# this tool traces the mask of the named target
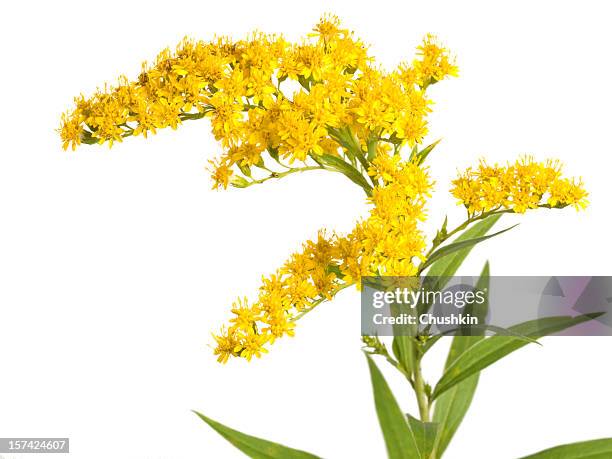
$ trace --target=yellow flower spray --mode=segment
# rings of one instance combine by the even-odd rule
[[[276,338],[294,334],[295,320],[346,287],[360,284],[361,275],[411,276],[419,273],[419,263],[426,261],[426,239],[418,228],[432,184],[422,164],[434,145],[419,151],[418,146],[427,132],[427,117],[431,104],[425,93],[429,86],[449,76],[456,76],[458,70],[448,51],[431,35],[426,36],[411,63],[402,63],[390,73],[379,69],[361,41],[341,26],[337,17],[326,14],[302,43],[290,43],[278,36],[255,33],[240,42],[221,37],[209,42],[183,40],[174,51],[163,50],[152,65],[144,64],[141,74],[133,82],[123,75],[115,87],[108,87],[89,98],[76,97],[74,109],[63,115],[60,131],[64,149],[84,143],[113,143],[127,137],[156,133],[157,129],[177,126],[187,120],[209,117],[215,138],[220,141],[225,153],[209,163],[215,188],[246,187],[302,171],[323,169],[342,173],[364,190],[372,207],[369,218],[359,222],[350,234],[342,236],[320,232],[316,241],[308,241],[277,272],[263,279],[258,298],[252,303],[240,298],[231,309],[233,317],[216,337],[218,361],[226,362],[230,356],[259,357]],[[491,166],[482,161],[476,170],[469,169],[453,182],[452,194],[467,208],[470,219],[504,209],[519,212],[538,207],[584,206],[586,194],[581,183],[562,178],[559,163],[539,163],[527,158],[507,167]],[[408,158],[403,155],[405,145],[411,148]]]
[[[423,148],[431,102],[427,95],[428,87],[459,72],[451,55],[431,34],[425,37],[412,61],[401,63],[389,73],[376,65],[366,46],[333,15],[325,15],[302,42],[292,44],[280,36],[254,33],[239,42],[223,37],[207,42],[184,39],[173,52],[167,48],[132,81],[122,75],[115,86],[107,86],[90,97],[77,96],[74,108],[63,115],[59,131],[64,149],[82,144],[112,144],[131,136],[146,136],[168,126],[174,129],[186,121],[209,117],[213,133],[224,151],[209,163],[214,189],[243,188],[300,172],[323,170],[340,173],[364,190],[370,216],[357,222],[352,232],[342,235],[322,229],[315,240],[307,241],[275,273],[263,278],[256,300],[241,298],[232,304],[230,321],[215,335],[217,360],[225,364],[230,357],[259,358],[277,338],[294,335],[296,320],[350,285],[361,289],[362,276],[415,276],[436,271],[435,265],[448,251],[451,238],[476,225],[483,236],[503,213],[521,213],[538,208],[586,207],[587,195],[580,180],[564,178],[558,161],[539,162],[528,156],[503,166],[482,161],[453,180],[451,193],[467,211],[467,220],[450,230],[446,221],[429,244],[419,225],[425,218],[425,205],[434,185],[424,164],[438,141]],[[455,373],[445,374],[434,390],[424,382],[420,361],[440,336],[394,336],[392,354],[377,336],[363,336],[366,354],[382,356],[405,376],[416,394],[421,421],[404,417],[376,366],[369,360],[377,407],[390,457],[440,458],[469,405],[475,386],[465,389],[466,403],[453,405],[446,394]],[[309,454],[239,433],[199,414],[201,418],[249,454],[261,451],[268,457],[316,457]],[[456,335],[451,348],[451,358],[466,352],[468,343],[490,345],[495,337],[473,336],[470,342]],[[419,444],[415,431],[433,428],[434,443]],[[558,330],[586,319],[581,317],[561,321]],[[405,430],[407,434],[393,439],[393,434]],[[488,277],[488,263],[481,278]],[[430,414],[435,400],[433,422]]]

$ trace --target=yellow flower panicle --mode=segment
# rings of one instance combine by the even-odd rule
[[[250,305],[244,300],[237,300],[232,309],[233,317],[215,338],[217,345],[215,351],[219,362],[225,363],[232,356],[250,359],[267,352],[266,345],[285,335],[294,336],[295,320],[324,301],[332,298],[339,290],[354,285],[360,286],[360,276],[377,275],[408,276],[417,274],[416,263],[424,258],[425,238],[417,224],[424,219],[425,198],[429,195],[432,184],[425,170],[412,161],[402,161],[382,153],[378,163],[384,164],[388,175],[374,189],[369,201],[373,206],[367,219],[359,222],[351,233],[342,237],[334,234],[328,236],[322,231],[318,233],[318,239],[304,243],[302,251],[295,253],[275,274],[264,278],[256,301]]]
[[[341,27],[338,17],[325,15],[303,42],[291,43],[279,36],[254,33],[244,40],[232,41],[224,37],[207,42],[184,39],[172,53],[169,49],[162,51],[151,65],[144,63],[141,74],[133,82],[122,76],[117,85],[100,90],[88,99],[82,96],[75,99],[75,108],[62,116],[60,133],[64,148],[75,148],[82,143],[112,143],[129,136],[147,135],[165,127],[177,128],[183,121],[209,117],[213,133],[224,148],[224,154],[211,163],[215,188],[225,188],[229,185],[247,186],[254,181],[251,168],[270,172],[263,160],[268,156],[277,161],[318,163],[317,158],[324,154],[337,155],[345,146],[337,132],[348,132],[364,149],[372,137],[399,145],[419,143],[427,132],[426,118],[431,103],[424,94],[427,86],[457,72],[447,50],[436,43],[429,34],[417,51],[417,57],[411,65],[403,64],[389,73],[378,69],[369,55],[366,46],[349,31]]]
[[[130,136],[147,135],[165,127],[176,128],[184,121],[209,117],[213,134],[223,147],[223,154],[208,162],[215,188],[244,187],[305,170],[324,169],[341,173],[362,188],[371,207],[369,216],[345,236],[320,232],[315,240],[309,241],[272,275],[263,278],[256,300],[239,299],[232,305],[232,317],[215,338],[217,359],[224,364],[230,357],[259,358],[277,338],[294,335],[296,320],[349,285],[361,288],[361,276],[415,276],[426,259],[426,240],[418,225],[425,217],[425,204],[433,186],[423,162],[437,142],[419,151],[418,145],[427,133],[427,118],[431,104],[425,93],[429,86],[459,73],[453,59],[431,34],[426,36],[411,63],[401,63],[390,73],[377,67],[364,44],[331,15],[325,15],[302,42],[292,44],[280,36],[255,33],[240,41],[221,38],[206,42],[184,39],[174,51],[163,50],[151,65],[145,63],[136,81],[120,77],[117,85],[99,90],[91,98],[76,97],[74,109],[62,115],[60,133],[64,149],[82,144],[113,143]],[[490,165],[483,161],[474,169],[470,168],[454,180],[452,193],[467,209],[471,218],[495,211],[523,212],[534,207],[586,207],[588,196],[580,181],[563,178],[559,162],[536,162],[528,157],[506,166]],[[413,147],[408,160],[401,157],[404,145]]]
[[[587,194],[580,179],[570,179],[562,177],[562,164],[557,161],[536,162],[530,157],[525,157],[505,166],[488,165],[483,159],[476,169],[469,168],[453,181],[453,187],[451,192],[467,209],[470,214],[477,214],[502,209],[506,209],[518,213],[523,213],[530,209],[541,207],[563,208],[570,205],[578,209],[583,209],[588,205]]]

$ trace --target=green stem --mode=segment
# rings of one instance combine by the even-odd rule
[[[329,299],[327,297],[323,297],[318,299],[311,303],[309,307],[303,310],[291,319],[290,320],[294,322],[300,319],[308,313],[313,310],[319,305]],[[332,297],[335,297],[336,294],[345,289],[355,284],[352,282],[343,284],[336,288],[336,289],[333,293]]]
[[[290,168],[289,170],[281,172],[274,172],[270,175],[261,179],[254,179],[248,182],[249,183],[243,187],[247,187],[252,185],[259,184],[263,183],[271,179],[279,179],[283,177],[294,173],[307,171],[325,169],[321,166],[308,166],[301,168]]]
[[[183,121],[188,120],[195,120],[204,118],[206,115],[207,111],[211,111],[210,110],[206,110],[201,112],[195,113],[183,113],[179,114],[179,118]]]
[[[416,396],[421,422],[430,422],[430,402],[429,397],[426,392],[424,379],[423,378],[421,368],[421,356],[417,357],[414,369],[414,389]]]

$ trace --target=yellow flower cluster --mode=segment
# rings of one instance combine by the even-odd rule
[[[419,143],[427,131],[426,117],[430,104],[424,93],[427,86],[458,72],[447,51],[429,34],[417,51],[417,57],[410,65],[403,63],[389,73],[375,66],[364,44],[341,25],[337,17],[325,15],[303,42],[290,43],[281,37],[255,33],[244,40],[237,41],[221,38],[208,42],[183,40],[173,53],[166,48],[151,65],[143,64],[143,71],[134,82],[122,76],[117,86],[104,88],[88,99],[82,96],[75,99],[75,108],[62,116],[60,132],[64,148],[75,148],[81,143],[112,143],[128,136],[146,135],[164,127],[175,128],[185,120],[210,117],[213,134],[223,145],[225,153],[211,164],[216,188],[245,182],[235,177],[241,174],[249,178],[251,166],[264,167],[264,156],[302,162],[324,154],[335,155],[347,146],[338,138],[337,131],[349,132],[363,146],[373,137],[398,145]]]
[[[332,235],[327,237],[323,231],[319,233],[317,240],[305,242],[302,252],[294,253],[282,268],[269,277],[264,277],[257,301],[250,306],[246,300],[237,300],[232,309],[233,317],[228,325],[215,338],[217,345],[215,351],[219,361],[225,363],[231,355],[250,359],[254,356],[259,357],[266,350],[265,345],[285,335],[293,336],[295,319],[324,301],[332,298],[339,290],[354,285],[360,286],[361,276],[376,275],[405,276],[415,275],[417,271],[415,262],[424,259],[425,239],[418,227],[418,222],[424,218],[424,205],[432,185],[426,172],[413,161],[401,161],[399,157],[381,153],[375,161],[370,171],[373,176],[382,176],[382,183],[374,188],[370,201],[373,207],[368,218],[359,222],[351,233],[343,237]]]
[[[507,209],[519,213],[523,213],[527,210],[542,207],[552,207],[561,208],[571,205],[577,209],[586,208],[588,193],[584,189],[581,180],[562,178],[562,165],[557,161],[537,162],[530,157],[525,157],[505,166],[489,165],[483,160],[476,169],[469,168],[453,181],[453,187],[451,192],[467,209],[470,214],[475,214],[503,209]]]
[[[240,299],[233,304],[231,321],[215,336],[218,361],[225,363],[230,357],[259,358],[269,344],[284,336],[293,336],[296,319],[352,284],[361,289],[361,276],[415,276],[426,260],[426,240],[418,225],[425,218],[425,202],[433,185],[423,163],[437,142],[420,150],[418,145],[427,132],[427,117],[431,104],[425,93],[430,85],[458,72],[447,50],[428,34],[417,49],[416,59],[389,72],[381,70],[367,53],[367,47],[341,24],[335,16],[323,16],[305,40],[291,44],[281,37],[255,33],[240,42],[221,37],[210,42],[183,40],[174,52],[165,49],[150,66],[145,63],[135,82],[121,76],[118,85],[102,89],[88,99],[82,96],[75,99],[76,107],[63,115],[60,131],[64,149],[77,145],[121,141],[124,137],[153,134],[158,128],[175,127],[187,120],[210,118],[213,135],[223,146],[223,155],[211,162],[214,188],[243,187],[307,170],[322,169],[340,172],[363,189],[371,206],[369,217],[358,222],[349,234],[341,236],[320,231],[316,240],[309,241],[271,276],[264,277],[255,302]],[[537,162],[527,157],[507,166],[490,165],[483,161],[474,169],[470,168],[453,181],[452,194],[468,209],[469,219],[450,233],[442,232],[448,237],[489,212],[520,212],[539,207],[585,207],[587,194],[580,181],[563,178],[559,162]],[[408,160],[400,156],[405,145],[413,147]],[[436,235],[430,252],[445,240]]]

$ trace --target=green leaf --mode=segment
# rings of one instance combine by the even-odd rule
[[[438,260],[431,264],[426,276],[437,277],[450,277],[454,276],[457,270],[470,253],[474,246],[469,246],[465,248]],[[494,214],[478,222],[463,232],[460,236],[456,238],[454,242],[459,242],[481,237],[487,234],[497,221],[501,218],[502,214]]]
[[[477,373],[456,385],[439,397],[435,404],[433,416],[433,421],[438,423],[438,431],[434,445],[435,457],[440,457],[445,451],[460,425],[470,406],[478,384],[479,373]],[[483,338],[483,335],[473,336],[454,336],[445,366],[445,370],[462,354],[472,345]],[[490,264],[486,261],[476,286],[476,290],[489,292]],[[480,323],[487,315],[489,305],[487,294],[485,302],[470,312],[478,316]]]
[[[494,336],[476,342],[455,359],[449,366],[436,386],[432,396],[434,399],[458,383],[487,367],[509,354],[529,344],[522,339],[510,336]],[[509,328],[514,332],[527,336],[538,338],[561,331],[599,316],[601,313],[573,316],[559,316],[537,319],[514,326]]]
[[[466,307],[466,312],[478,318],[478,323],[485,323],[489,310],[489,301],[490,283],[489,279],[490,275],[490,265],[488,261],[486,261],[475,287],[475,291],[485,292],[485,301],[479,304],[471,304]],[[484,331],[480,334],[484,335]]]
[[[356,169],[348,163],[344,161],[340,158],[329,154],[319,155],[319,159],[327,166],[343,174],[352,181],[364,189],[369,196],[372,191],[372,187],[368,183],[362,174]]]
[[[411,162],[415,157],[416,159],[418,152],[418,145],[419,144],[415,143],[412,148],[411,151],[409,158]]]
[[[392,350],[397,360],[404,369],[408,375],[412,375],[414,367],[415,353],[415,343],[411,336],[394,336],[392,346]]]
[[[302,87],[304,87],[308,92],[310,89],[310,78],[306,78],[302,75],[298,75],[298,81]]]
[[[415,325],[401,324],[395,324],[393,327],[393,332],[394,336],[392,349],[396,358],[408,375],[412,375],[415,363],[417,345],[414,338],[417,330]],[[399,316],[405,313],[410,313],[410,311],[406,311],[405,305],[394,303],[391,306],[391,311],[393,316]]]
[[[368,161],[364,155],[360,142],[353,133],[350,127],[345,126],[339,130],[332,131],[335,135],[334,139],[347,149],[347,154],[351,160],[358,160],[366,172],[368,171],[369,165]],[[358,174],[363,177],[362,173]]]
[[[430,265],[423,283],[429,289],[435,291],[442,290],[450,280],[475,246],[475,244],[469,245],[461,249],[442,257],[435,261]],[[454,244],[477,239],[486,235],[488,232],[501,217],[502,214],[495,214],[487,217],[471,226],[455,239]],[[429,304],[421,304],[419,310],[421,313],[426,312],[430,306]],[[447,219],[439,232],[446,232]],[[489,236],[492,237],[502,232]]]
[[[378,142],[376,136],[371,136],[367,143],[367,148],[368,152],[367,155],[367,159],[368,161],[372,161],[376,156]]]
[[[421,352],[424,354],[432,347],[436,344],[438,340],[442,338],[443,336],[442,334],[438,334],[433,336],[427,337],[427,339],[421,348]]]
[[[363,156],[361,149],[361,146],[359,142],[352,133],[351,129],[347,127],[344,127],[339,129],[328,128],[328,132],[333,139],[346,149],[351,159],[358,158],[359,155]]]
[[[346,276],[342,273],[342,272],[339,266],[334,264],[331,264],[327,266],[326,271],[329,273],[333,273],[337,278],[342,279]]]
[[[558,446],[521,458],[524,459],[610,459],[612,456],[612,438],[606,438],[593,440]]]
[[[266,170],[270,170],[266,167],[266,165],[264,161],[263,157],[260,157],[259,161],[255,165],[255,167]]]
[[[237,164],[242,173],[246,176],[251,177],[251,170],[249,166],[241,164],[241,162],[238,162]]]
[[[427,260],[421,269],[422,270],[438,261],[457,253],[465,251],[465,255],[455,260],[455,257],[449,259],[447,265],[441,265],[432,273],[430,268],[427,274],[429,277],[434,276],[452,275],[456,270],[475,245],[486,240],[501,234],[512,229],[518,225],[514,225],[505,229],[492,234],[476,237],[470,237],[471,235],[459,238],[454,242],[448,245],[442,247],[435,251]],[[441,268],[446,268],[441,272],[437,270]]]
[[[408,414],[407,415],[407,419],[416,439],[419,450],[423,458],[430,458],[431,454],[433,450],[437,433],[438,424],[434,422],[423,422]]]
[[[418,447],[416,438],[406,418],[400,408],[381,372],[373,361],[370,356],[366,355],[371,377],[377,414],[386,444],[389,459],[421,459],[422,457]]]
[[[477,244],[491,238],[501,234],[510,230],[517,226],[517,224],[500,231],[493,234],[460,241],[451,243],[451,244],[442,247],[433,253],[426,261],[421,269],[424,269],[436,261],[464,249],[470,249]]]
[[[417,157],[417,161],[419,165],[423,163],[427,157],[442,139],[438,139],[438,140],[424,148],[423,150],[419,151],[416,157]]]
[[[521,334],[509,329],[489,324],[482,324],[477,325],[466,325],[466,326],[443,331],[438,335],[452,335],[460,337],[471,336],[478,336],[483,332],[490,331],[494,332],[494,336],[510,336],[515,337],[526,342],[541,345],[536,339]]]
[[[434,444],[435,458],[441,457],[458,429],[470,406],[477,388],[480,374],[476,373],[453,387],[438,397],[436,401],[432,420],[438,424],[438,433]],[[466,339],[469,337],[461,337],[460,338]]]
[[[448,220],[448,216],[445,216],[445,218],[442,227],[437,231],[435,236],[432,242],[436,246],[440,245],[448,236],[447,228]]]
[[[267,150],[270,156],[271,157],[276,161],[278,162],[279,160],[279,154],[278,149],[270,147],[268,147]]]
[[[245,434],[230,428],[213,420],[198,412],[193,412],[223,437],[248,456],[254,459],[320,459],[318,456],[299,450],[294,449],[275,443]]]

